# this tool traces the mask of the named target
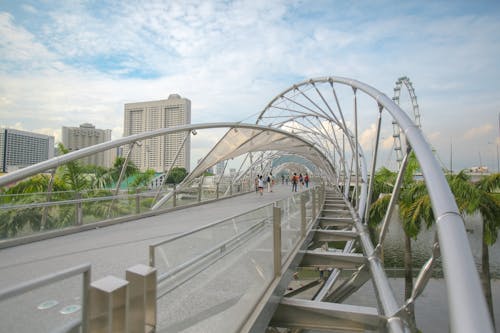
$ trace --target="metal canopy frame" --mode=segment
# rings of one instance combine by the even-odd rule
[[[263,165],[277,156],[276,152],[290,153],[302,156],[314,164],[327,184],[342,196],[338,199],[349,208],[351,222],[341,218],[319,221],[345,226],[345,234],[321,234],[317,237],[352,237],[352,233],[356,234],[356,240],[362,247],[364,256],[349,255],[353,247],[354,240],[348,240],[342,254],[324,256],[308,252],[300,253],[313,265],[325,266],[329,262],[335,262],[340,267],[358,267],[361,272],[369,268],[379,304],[378,315],[371,309],[329,305],[322,304],[322,300],[328,298],[328,291],[321,292],[316,300],[309,302],[292,301],[286,300],[279,305],[298,314],[292,318],[286,315],[274,317],[277,322],[296,320],[294,327],[309,327],[311,317],[305,316],[305,312],[322,316],[321,323],[328,323],[328,317],[344,318],[347,313],[353,314],[352,318],[335,320],[331,325],[356,325],[360,328],[370,328],[376,325],[384,325],[389,332],[404,332],[409,330],[404,313],[408,304],[398,305],[388,282],[377,248],[371,243],[366,226],[366,214],[369,195],[367,164],[359,139],[358,122],[363,109],[360,104],[361,97],[368,97],[373,103],[373,115],[379,117],[385,110],[405,136],[419,161],[430,198],[437,226],[437,240],[432,257],[422,270],[417,281],[410,303],[421,293],[430,276],[433,258],[441,254],[447,290],[451,332],[494,332],[467,238],[462,218],[441,168],[418,125],[391,99],[376,89],[362,82],[348,78],[330,76],[307,80],[292,86],[281,93],[269,103],[259,115],[256,124],[230,123],[195,124],[162,129],[122,138],[79,150],[8,174],[0,177],[0,187],[96,153],[158,136],[195,130],[218,128],[230,128],[226,134],[194,170],[187,177],[185,184],[199,176],[209,167],[221,161],[249,153],[261,152],[255,162],[250,156],[250,168],[255,167],[256,163]],[[352,106],[352,113],[348,114],[338,87],[347,88],[351,93],[347,100]],[[331,286],[339,273],[334,271],[324,287]],[[376,148],[380,142],[380,118],[378,118]],[[169,198],[167,194],[152,209],[157,208]],[[375,148],[371,171],[376,169],[376,152]],[[359,279],[346,288],[352,288],[366,279]],[[393,200],[398,195],[395,189]]]
[[[392,332],[403,332],[411,329],[406,322],[405,313],[408,309],[406,304],[399,306],[395,300],[381,264],[379,251],[372,245],[366,230],[369,191],[366,167],[367,163],[359,142],[358,123],[360,109],[358,103],[361,94],[374,102],[373,115],[377,117],[376,123],[377,133],[371,170],[372,175],[376,169],[377,149],[380,142],[380,126],[382,113],[388,113],[393,123],[404,135],[419,161],[431,202],[437,226],[437,243],[432,257],[422,270],[417,280],[413,295],[418,296],[427,283],[434,258],[441,253],[448,298],[451,332],[469,332],[474,331],[493,332],[493,327],[486,305],[461,216],[443,173],[435,157],[420,128],[420,116],[417,108],[416,123],[395,103],[399,98],[391,99],[376,89],[362,82],[348,78],[330,76],[311,79],[295,84],[277,95],[263,110],[258,117],[257,123],[297,132],[304,135],[329,157],[336,168],[338,177],[337,185],[343,185],[344,200],[351,208],[354,224],[352,230],[346,222],[347,229],[357,233],[364,253],[367,258],[379,303],[380,314],[388,318],[387,329]],[[338,92],[338,88],[352,91],[352,110],[350,119]],[[408,79],[401,80],[398,87],[404,84],[409,88],[413,106],[418,108],[413,89]],[[344,252],[350,250],[348,241]],[[350,184],[354,176],[354,187]],[[395,323],[393,319],[399,319],[400,323]],[[413,297],[408,302],[415,302]],[[325,282],[325,286],[333,284]]]

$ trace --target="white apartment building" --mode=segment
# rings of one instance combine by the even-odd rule
[[[96,129],[94,125],[85,122],[78,127],[72,127],[62,126],[62,143],[70,152],[105,142],[111,140],[111,129]],[[111,167],[116,157],[116,149],[111,150],[92,155],[81,159],[80,162],[86,165],[95,165],[108,168]]]
[[[176,94],[171,94],[167,99],[155,101],[132,103],[125,104],[124,129],[124,136],[128,136],[157,129],[189,124],[191,123],[191,101]],[[145,140],[134,146],[130,158],[138,168],[142,171],[149,169],[153,169],[157,172],[164,172],[173,164],[175,157],[185,138],[189,133],[183,132]],[[173,166],[176,167],[184,167],[188,172],[190,169],[190,138],[188,137],[186,142],[180,151],[179,155]],[[124,156],[128,155],[129,147],[125,147],[123,151]]]
[[[8,129],[2,128],[0,131],[0,172],[9,172],[35,164],[49,159],[54,157],[54,137],[46,135],[30,132],[13,129]]]

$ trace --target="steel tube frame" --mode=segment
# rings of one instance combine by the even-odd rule
[[[451,330],[455,332],[469,332],[474,331],[493,332],[493,327],[483,294],[461,216],[443,173],[429,145],[426,141],[421,131],[404,111],[391,99],[376,89],[364,83],[348,78],[331,76],[313,79],[301,82],[285,90],[269,103],[259,116],[259,120],[273,103],[298,87],[315,83],[329,83],[333,89],[333,84],[342,84],[362,91],[374,99],[377,103],[385,108],[399,126],[413,149],[420,164],[430,197],[434,214],[436,220],[439,243],[442,256],[450,313],[450,322]],[[384,288],[383,283],[376,289],[383,304],[385,295],[391,295],[390,288]],[[364,249],[369,253],[372,245],[368,238]],[[372,267],[374,282],[379,279],[378,273],[374,272]],[[340,107],[334,88],[332,91],[340,111]]]

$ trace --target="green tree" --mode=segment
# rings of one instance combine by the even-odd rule
[[[185,168],[181,167],[174,167],[170,172],[167,178],[167,183],[171,183],[178,184],[187,176],[187,172]]]
[[[483,177],[478,183],[472,183],[469,176],[463,171],[456,175],[448,176],[448,181],[461,213],[471,215],[476,213],[480,213],[482,220],[482,244],[481,267],[481,282],[492,320],[494,322],[493,304],[491,291],[489,257],[489,246],[491,246],[496,242],[500,225],[500,196],[499,192],[500,186],[500,174],[498,173]]]
[[[56,173],[56,177],[61,178],[68,188],[73,191],[78,192],[84,189],[88,189],[90,184],[89,180],[85,177],[85,170],[78,161],[72,161],[68,162],[57,169]],[[61,154],[66,154],[69,152],[67,148],[65,148],[63,144],[59,142],[58,149]]]
[[[147,186],[149,182],[153,179],[155,175],[155,171],[153,169],[149,169],[142,173],[137,173],[135,178],[132,182],[130,186],[133,188],[135,188],[143,186]]]
[[[419,164],[413,152],[409,156],[408,164],[404,174],[399,197],[397,203],[399,207],[399,216],[405,236],[404,266],[405,276],[405,299],[410,298],[413,288],[413,264],[411,240],[416,239],[421,229],[421,222],[425,220],[428,226],[433,222],[432,210],[422,206],[426,202],[419,200],[421,196],[427,194],[424,182],[420,181],[415,181],[414,175],[419,169]],[[397,174],[382,167],[375,175],[374,182],[374,189],[372,202],[369,213],[369,222],[371,226],[377,226],[383,221],[391,198],[390,194],[395,186]],[[410,326],[416,328],[415,318],[413,308],[411,308]]]
[[[113,166],[111,170],[111,174],[112,178],[115,182],[118,181],[120,174],[126,159],[125,157],[120,157],[120,156],[115,159]],[[139,170],[132,161],[129,160],[126,167],[124,177],[128,177],[135,174],[139,172]]]
[[[500,211],[498,190],[500,186],[500,174],[495,174],[484,178],[474,185],[463,171],[458,174],[447,176],[448,183],[456,201],[459,210],[462,215],[480,213],[483,223],[482,252],[482,268],[481,281],[490,312],[493,313],[493,307],[491,295],[489,264],[489,252],[488,247],[495,243],[500,225]],[[405,234],[405,298],[409,297],[413,288],[412,271],[411,238],[416,239],[422,227],[422,221],[429,228],[435,220],[427,187],[423,181],[415,181],[412,175],[418,168],[418,164],[412,155],[405,175],[398,203],[399,207],[399,215]],[[383,219],[390,199],[390,195],[376,195],[377,188],[388,193],[387,189],[380,184],[374,187],[374,201],[370,209],[370,224],[378,225]],[[391,184],[395,175],[383,170],[379,175],[375,175],[375,183],[381,183]]]

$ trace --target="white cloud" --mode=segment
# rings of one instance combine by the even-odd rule
[[[464,133],[464,138],[468,139],[472,139],[481,136],[485,135],[493,131],[493,126],[490,124],[485,124],[479,127],[471,128]]]
[[[90,2],[65,2],[48,12],[22,3],[26,15],[38,9],[37,18],[48,17],[37,25],[29,26],[12,14],[0,12],[0,117],[7,126],[20,123],[28,130],[43,128],[59,131],[62,125],[76,126],[84,122],[92,122],[99,128],[112,128],[114,138],[121,136],[123,121],[123,103],[165,98],[172,92],[192,99],[192,122],[237,121],[260,112],[270,99],[296,81],[313,76],[337,75],[355,78],[367,83],[390,95],[396,78],[407,73],[414,82],[422,115],[423,130],[430,132],[432,141],[459,135],[480,136],[482,122],[494,123],[489,118],[500,106],[496,96],[500,47],[498,33],[500,24],[494,14],[479,14],[426,16],[424,5],[410,15],[404,13],[404,4],[393,7],[391,13],[367,13],[355,4],[319,7],[299,2],[237,1],[233,2],[207,1],[166,2],[162,1],[132,2],[115,2],[112,7],[89,7]],[[372,120],[364,120],[360,139],[370,151],[374,132]],[[391,134],[383,134],[382,147],[391,150],[393,142]],[[143,73],[145,78],[130,78],[133,72]],[[471,114],[466,105],[475,105],[475,112]]]

